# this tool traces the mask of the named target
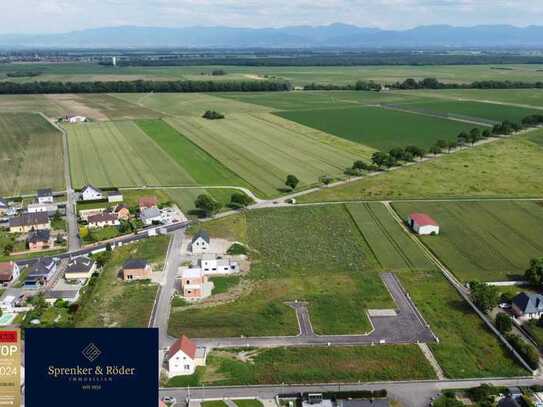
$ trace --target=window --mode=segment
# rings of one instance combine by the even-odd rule
[[[190,365],[185,365],[185,370],[190,370]]]

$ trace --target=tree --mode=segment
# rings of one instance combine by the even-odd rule
[[[299,183],[299,180],[295,175],[289,174],[286,179],[285,184],[293,190],[294,190]]]
[[[320,177],[319,180],[323,185],[328,185],[333,181],[333,177],[326,175],[324,175]]]
[[[473,143],[480,140],[482,137],[481,132],[479,128],[473,128],[470,132],[470,141]]]
[[[12,243],[9,243],[5,244],[3,251],[4,256],[10,256],[14,248],[14,245]]]
[[[222,205],[215,200],[207,194],[201,194],[196,198],[195,203],[195,207],[199,209],[204,212],[206,216],[213,215],[221,209]]]
[[[358,160],[354,162],[352,166],[352,169],[359,170],[365,170],[368,168],[368,164],[361,160]]]
[[[472,299],[475,304],[481,311],[486,312],[493,308],[497,306],[499,301],[499,293],[496,287],[483,283],[474,281],[469,284],[471,291],[471,295]]]
[[[425,153],[424,149],[421,148],[417,146],[410,145],[405,148],[405,151],[411,153],[415,157],[423,158],[424,157],[426,153]]]
[[[435,145],[431,147],[429,151],[434,155],[440,154],[442,151],[442,149],[437,145]]]
[[[455,141],[450,141],[448,144],[447,148],[449,153],[454,149],[458,147],[458,143]]]
[[[242,208],[246,207],[252,203],[253,201],[250,197],[243,193],[239,192],[236,192],[231,195],[231,202],[230,200],[231,205],[235,207]]]
[[[397,147],[398,148],[394,148],[389,151],[389,156],[393,158],[393,159],[397,161],[399,160],[403,160],[404,155],[404,151],[405,152],[403,148]]]
[[[543,257],[538,257],[540,258],[535,258],[530,261],[530,268],[525,272],[525,276],[526,280],[530,282],[531,285],[535,287],[539,287],[543,285]]]
[[[441,139],[437,141],[435,145],[441,149],[442,150],[448,148],[449,143],[447,142],[449,141]]]
[[[373,152],[371,159],[374,164],[379,167],[382,167],[385,163],[389,157],[389,155],[383,152],[378,151],[374,153]]]
[[[501,312],[496,315],[496,317],[495,324],[497,329],[503,334],[509,333],[512,329],[513,324],[512,323],[512,319],[506,314],[502,312]]]

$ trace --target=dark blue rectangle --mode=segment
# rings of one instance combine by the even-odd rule
[[[153,328],[147,329],[91,329],[27,329],[25,333],[25,407],[36,407],[50,404],[59,407],[102,407],[128,405],[154,407],[158,406],[158,330]]]

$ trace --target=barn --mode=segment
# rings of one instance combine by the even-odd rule
[[[407,221],[412,230],[419,235],[435,235],[439,234],[440,230],[439,225],[433,218],[428,215],[424,213],[413,213],[409,215],[409,216]]]

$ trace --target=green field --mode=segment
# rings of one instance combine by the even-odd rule
[[[6,195],[8,196],[26,193],[33,193],[40,188],[52,188],[56,190],[63,190],[65,186],[64,180],[63,141],[61,133],[40,115],[27,113],[2,113],[0,117],[0,168],[0,196]]]
[[[528,201],[480,201],[476,202],[395,202],[393,206],[405,220],[410,212],[422,212],[430,214],[440,225],[440,234],[436,236],[421,237],[423,241],[458,278],[464,281],[476,280],[483,281],[498,281],[514,279],[522,279],[531,259],[540,256],[543,251],[543,203]]]
[[[355,160],[370,155],[371,149],[346,146],[344,142],[328,135],[267,114],[253,114],[249,115],[232,115],[223,120],[208,120],[194,117],[168,118],[166,121],[186,137],[250,184],[257,190],[268,196],[276,196],[283,187],[287,174],[295,174],[300,181],[300,187],[305,187],[317,183],[321,175],[341,176],[345,168],[350,167]]]
[[[526,136],[519,136],[509,139],[501,140],[445,156],[438,159],[337,187],[325,189],[317,192],[299,197],[297,202],[314,202],[382,199],[439,198],[472,197],[543,197],[543,186],[540,175],[543,171],[543,131],[535,131]]]
[[[112,252],[112,257],[98,277],[90,282],[84,292],[80,301],[80,306],[74,317],[75,326],[79,328],[88,327],[106,327],[110,328],[119,327],[127,328],[142,327],[147,327],[155,299],[158,286],[147,281],[124,282],[119,279],[118,274],[124,262],[129,259],[146,259],[152,266],[163,265],[169,243],[169,236],[161,236],[119,248]]]
[[[231,336],[297,335],[298,327],[294,311],[284,305],[284,301],[303,300],[308,302],[313,326],[318,333],[334,333],[343,334],[369,331],[370,327],[365,312],[368,308],[393,308],[393,302],[377,273],[380,268],[346,208],[341,205],[300,208],[265,209],[237,216],[238,222],[233,219],[216,221],[219,231],[229,227],[231,232],[236,230],[236,236],[228,236],[234,240],[243,241],[252,249],[252,270],[245,279],[250,288],[237,300],[227,304],[203,308],[195,307],[173,311],[169,331],[175,337],[182,332],[194,337]],[[213,236],[216,229],[208,222],[204,226]]]
[[[409,293],[421,313],[439,339],[439,343],[430,345],[433,353],[448,378],[493,377],[506,377],[526,375],[527,371],[523,370],[508,351],[501,344],[496,336],[490,332],[484,323],[461,297],[440,272],[404,272],[398,274],[402,283]]]
[[[352,217],[366,241],[373,255],[377,260],[378,263],[384,271],[421,270],[433,270],[435,267],[428,259],[417,245],[408,236],[387,210],[383,204],[379,203],[370,203],[366,204],[349,204],[347,207]]]
[[[427,148],[434,144],[438,139],[455,140],[460,131],[467,131],[474,127],[473,125],[450,120],[397,111],[383,109],[376,107],[365,107],[361,108],[350,108],[309,111],[299,111],[281,112],[277,114],[286,119],[294,121],[306,126],[312,127],[337,136],[381,150],[387,151],[396,147],[404,147],[408,145],[415,145],[423,148]]]
[[[119,187],[152,185],[156,186],[179,185],[195,185],[195,180],[181,167],[133,122],[129,121],[90,123],[67,126],[70,154],[70,164],[72,176],[72,181],[75,187],[80,187],[89,183],[100,187],[113,186]]]

